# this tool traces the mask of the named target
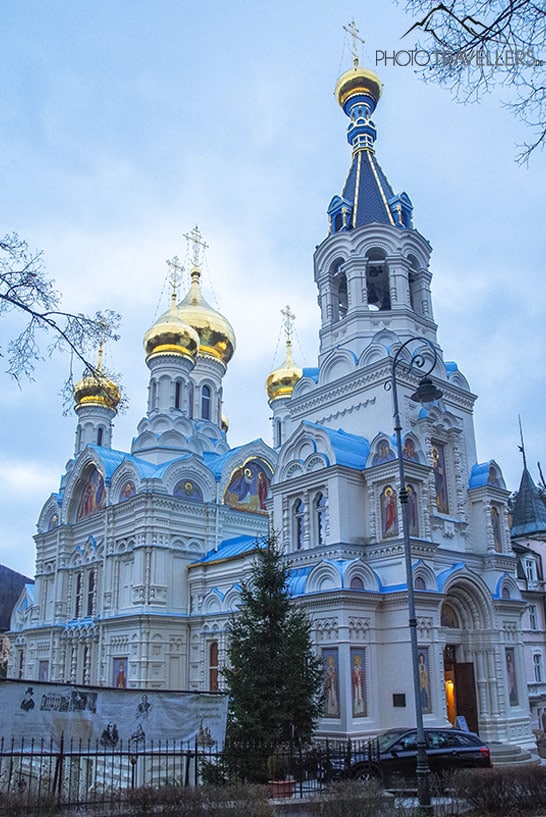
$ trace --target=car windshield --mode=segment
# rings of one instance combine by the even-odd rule
[[[388,751],[395,743],[397,743],[401,736],[411,730],[401,728],[399,729],[391,729],[379,734],[378,737],[378,743],[379,751],[382,752]]]

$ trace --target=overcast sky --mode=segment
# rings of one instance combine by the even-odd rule
[[[396,192],[406,191],[413,202],[415,227],[432,243],[433,305],[445,359],[456,361],[478,396],[475,418],[479,460],[497,459],[511,488],[518,487],[521,471],[517,415],[522,415],[528,461],[536,479],[536,461],[546,457],[542,437],[546,391],[542,368],[546,316],[544,192],[546,154],[535,154],[528,169],[513,160],[527,132],[499,103],[509,92],[500,90],[480,105],[457,105],[447,91],[423,83],[410,67],[376,65],[376,50],[410,49],[416,40],[399,39],[413,21],[388,0],[337,2],[138,0],[7,0],[2,11],[0,138],[0,211],[3,233],[14,230],[43,252],[48,271],[62,292],[65,309],[90,312],[107,306],[123,314],[122,340],[107,351],[107,365],[121,373],[131,407],[115,423],[114,448],[128,450],[138,421],[145,414],[147,377],[141,337],[168,303],[162,292],[168,257],[186,255],[184,234],[197,223],[209,245],[204,295],[232,321],[238,346],[224,383],[231,446],[259,437],[271,442],[265,378],[282,357],[282,345],[277,349],[282,307],[288,302],[296,315],[295,357],[301,365],[316,365],[319,319],[312,265],[313,249],[327,234],[326,210],[332,195],[340,193],[350,161],[345,117],[332,95],[337,76],[351,65],[350,44],[341,27],[354,16],[366,43],[360,61],[378,72],[385,86],[375,115],[378,159]],[[6,374],[1,376],[3,488],[0,499],[0,562],[27,575],[34,575],[34,532],[39,512],[74,452],[75,414],[64,415],[60,392],[68,362],[60,356],[42,363],[33,382],[18,388]],[[14,324],[3,321],[0,342],[4,348]]]

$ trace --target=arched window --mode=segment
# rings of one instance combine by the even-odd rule
[[[419,265],[417,260],[413,255],[409,255],[408,260],[410,264],[410,268],[408,276],[410,307],[418,314],[422,314],[422,310],[418,295],[418,277]]]
[[[194,404],[194,387],[193,382],[190,381],[189,385],[188,396],[188,401],[189,415],[190,419],[193,418]]]
[[[544,678],[543,664],[542,655],[539,653],[534,653],[533,656],[534,673],[535,683],[542,683]]]
[[[320,546],[326,544],[326,507],[327,505],[326,498],[321,491],[316,497],[314,502],[316,527],[317,544]]]
[[[275,447],[279,447],[282,443],[282,425],[280,419],[276,419],[275,424]]]
[[[426,589],[426,585],[425,581],[422,576],[417,576],[415,579],[414,585],[415,589],[420,590],[424,590]]]
[[[209,690],[212,692],[218,692],[218,675],[219,671],[218,660],[218,641],[214,641],[210,643],[209,652]]]
[[[90,570],[88,577],[88,583],[87,606],[87,616],[92,616],[95,611],[95,570]]]
[[[150,409],[152,410],[157,407],[158,393],[158,385],[156,380],[152,380],[150,384]]]
[[[350,589],[354,590],[363,591],[364,589],[364,582],[360,576],[352,576],[350,583]]]
[[[211,406],[211,391],[210,386],[206,385],[202,385],[201,394],[201,417],[206,420],[210,420]]]
[[[103,442],[104,430],[102,426],[97,427],[97,444],[98,446],[102,446]]]
[[[370,309],[375,310],[383,311],[391,309],[389,281],[385,252],[379,249],[370,249],[367,254],[367,261],[366,280],[368,305]]]
[[[76,576],[75,594],[74,617],[76,618],[80,618],[82,609],[82,574],[80,571]]]
[[[300,549],[304,546],[305,526],[305,507],[303,501],[299,499],[296,502],[294,506],[294,537],[296,549]]]
[[[337,304],[338,320],[341,320],[346,317],[348,309],[348,297],[347,282],[345,274],[341,273],[337,279]]]
[[[174,409],[181,409],[182,391],[182,384],[178,379],[175,384],[174,405]]]

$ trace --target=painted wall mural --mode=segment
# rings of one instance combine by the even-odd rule
[[[324,718],[339,718],[340,714],[339,695],[339,679],[338,648],[332,648],[330,649],[323,649],[322,653],[323,657],[324,673]]]
[[[184,500],[202,502],[203,500],[203,494],[201,489],[193,480],[187,479],[182,479],[176,485],[173,494],[175,498]]]
[[[350,652],[351,668],[352,696],[352,713],[353,717],[363,717],[367,716],[366,699],[365,662],[365,652],[364,648],[351,648]]]
[[[106,493],[103,475],[94,466],[87,473],[81,492],[76,517],[77,521],[88,516],[104,507],[106,499]]]
[[[268,495],[271,478],[271,471],[264,463],[258,460],[251,460],[233,471],[228,485],[224,494],[224,503],[234,510],[242,510],[255,513],[266,513],[266,500]]]

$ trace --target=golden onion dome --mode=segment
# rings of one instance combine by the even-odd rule
[[[294,364],[291,351],[291,343],[287,339],[286,357],[282,366],[274,370],[268,377],[266,381],[266,389],[270,401],[280,398],[286,398],[290,397],[297,382],[302,376],[302,369],[298,366]]]
[[[372,97],[375,106],[379,100],[382,90],[382,83],[376,73],[369,69],[362,68],[357,65],[342,74],[339,78],[336,84],[335,93],[336,98],[341,107],[344,108],[346,102],[352,97],[359,95],[366,95]]]
[[[198,333],[185,321],[176,308],[176,296],[173,291],[170,309],[159,317],[157,321],[146,333],[144,337],[144,347],[147,360],[156,355],[178,355],[194,359],[199,350],[200,343]]]
[[[229,362],[233,355],[235,348],[235,335],[232,326],[224,316],[209,305],[202,294],[200,286],[200,273],[198,268],[194,267],[191,277],[191,286],[189,291],[177,308],[177,313],[183,321],[190,325],[198,333],[200,344],[199,355],[211,357],[220,360],[225,364]]]
[[[119,386],[115,382],[104,375],[102,368],[102,344],[99,348],[97,365],[93,371],[87,369],[82,378],[75,385],[73,391],[76,408],[82,406],[95,406],[104,407],[116,411],[121,398],[121,392]]]

